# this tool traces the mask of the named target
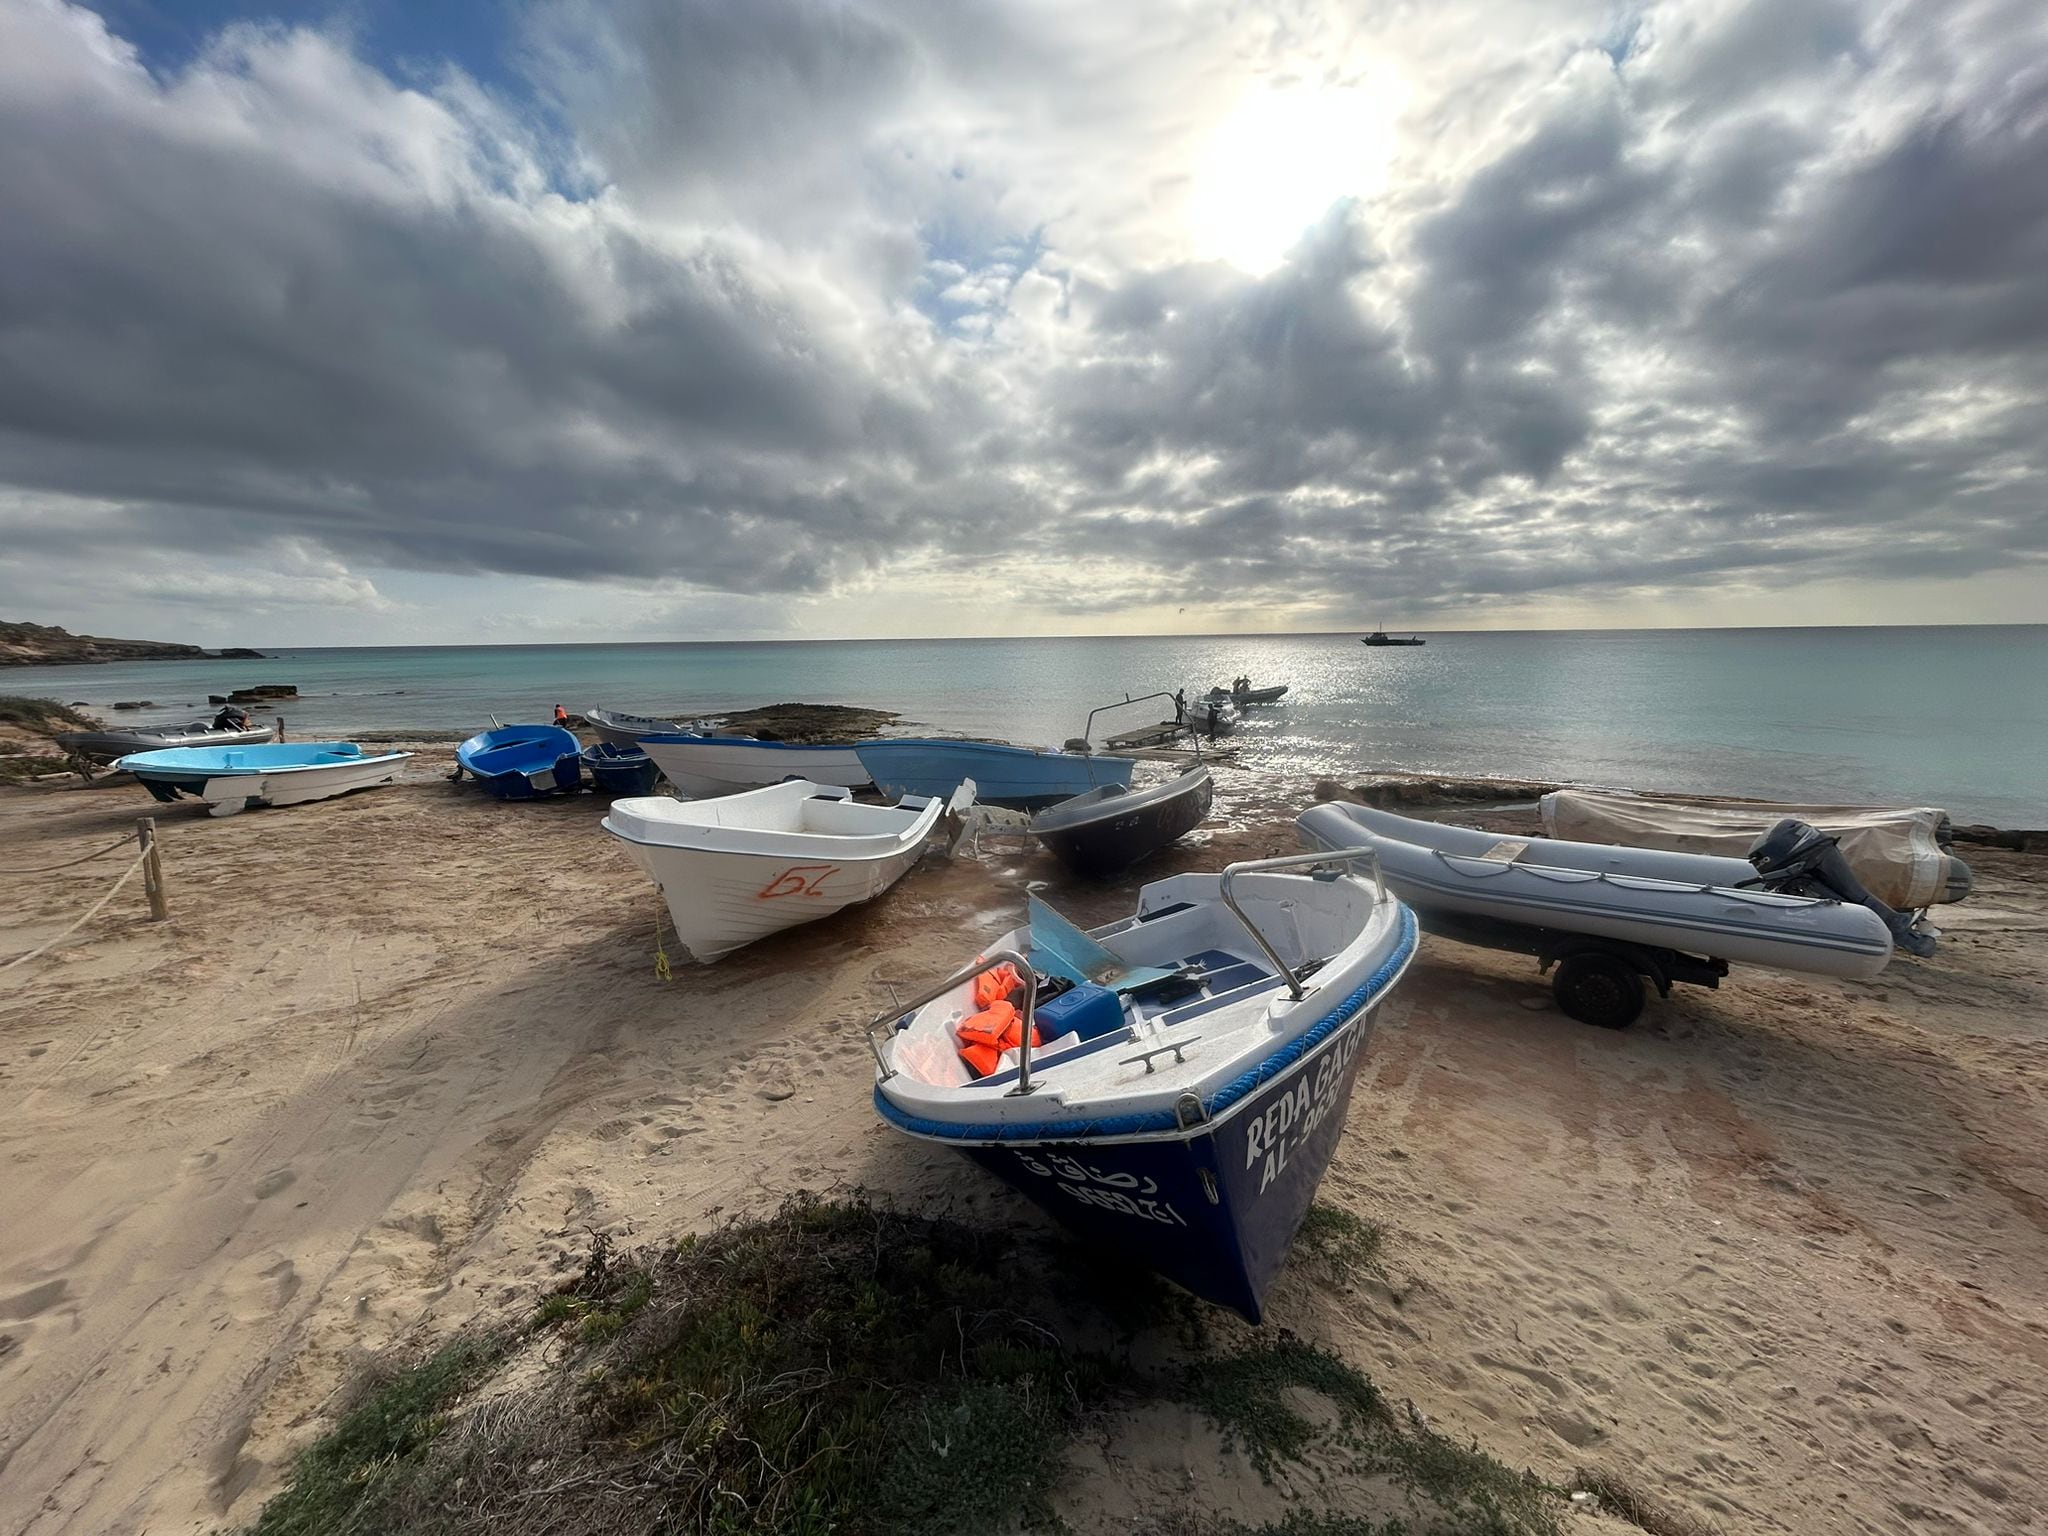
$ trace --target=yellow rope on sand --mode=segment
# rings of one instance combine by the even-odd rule
[[[61,933],[38,948],[0,965],[0,975],[50,951],[69,937],[104,908],[149,857],[146,849],[131,864],[104,895],[89,909]]]
[[[661,913],[658,909],[656,920],[656,960],[654,970],[657,979],[663,982],[668,982],[672,980],[671,966],[663,945]]]

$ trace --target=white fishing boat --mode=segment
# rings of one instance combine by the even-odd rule
[[[906,795],[896,806],[857,805],[846,787],[796,781],[688,803],[662,797],[615,799],[601,826],[619,840],[664,896],[680,942],[691,960],[707,964],[771,933],[823,918],[882,894],[914,866],[948,802]],[[971,783],[952,801],[956,809],[972,802]]]
[[[637,742],[679,791],[693,797],[716,797],[796,780],[851,789],[868,787],[874,781],[851,744],[808,745],[670,730],[641,736]]]
[[[400,751],[369,754],[348,741],[220,747],[171,748],[131,754],[118,760],[116,767],[133,774],[157,800],[169,803],[187,795],[208,802],[211,816],[226,817],[255,806],[284,806],[331,798],[360,789],[393,783],[413,753]]]
[[[604,742],[620,748],[634,749],[642,738],[650,735],[681,733],[686,728],[675,721],[640,716],[626,712],[592,707],[583,711],[583,718]]]

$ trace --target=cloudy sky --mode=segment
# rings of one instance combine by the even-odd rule
[[[2048,621],[2048,7],[2039,0],[1677,0],[1639,5],[1536,0],[1305,0],[1268,6],[1127,0],[360,0],[304,5],[216,0],[0,0],[0,613],[107,632],[251,643],[970,634],[1613,624]]]

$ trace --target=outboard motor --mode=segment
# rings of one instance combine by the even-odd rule
[[[1896,911],[1874,897],[1856,877],[1833,838],[1798,818],[1783,818],[1757,840],[1748,851],[1747,860],[1758,872],[1763,888],[1780,893],[1838,900],[1867,907],[1885,921],[1898,947],[1921,958],[1935,953],[1936,939],[1914,928],[1912,915]]]
[[[245,730],[249,728],[250,717],[247,712],[234,705],[229,705],[222,708],[212,722],[213,728],[217,730]]]

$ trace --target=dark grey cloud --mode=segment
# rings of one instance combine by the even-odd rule
[[[1651,6],[1619,43],[1601,8],[1540,10],[1547,48],[1490,43],[1486,12],[1448,7],[1430,25],[1466,29],[1462,76],[1419,45],[1407,125],[1441,128],[1443,143],[1404,140],[1382,193],[1334,201],[1278,269],[1258,276],[1190,253],[1170,212],[1248,54],[1231,17],[1184,12],[1153,31],[1119,14],[797,1],[538,7],[524,44],[547,129],[461,80],[405,90],[319,34],[245,28],[175,75],[153,77],[85,12],[54,0],[4,0],[0,30],[0,542],[21,563],[106,544],[198,553],[280,539],[357,567],[688,583],[722,593],[815,592],[917,566],[953,576],[1013,560],[1054,612],[1102,612],[1176,593],[1221,605],[1401,601],[1410,612],[1495,598],[1972,573],[2048,557],[2048,362],[2048,28],[2038,8],[1972,4],[1889,12],[1840,0]],[[1339,47],[1345,14],[1305,8],[1287,33]],[[1358,21],[1379,47],[1398,45],[1398,13]]]

